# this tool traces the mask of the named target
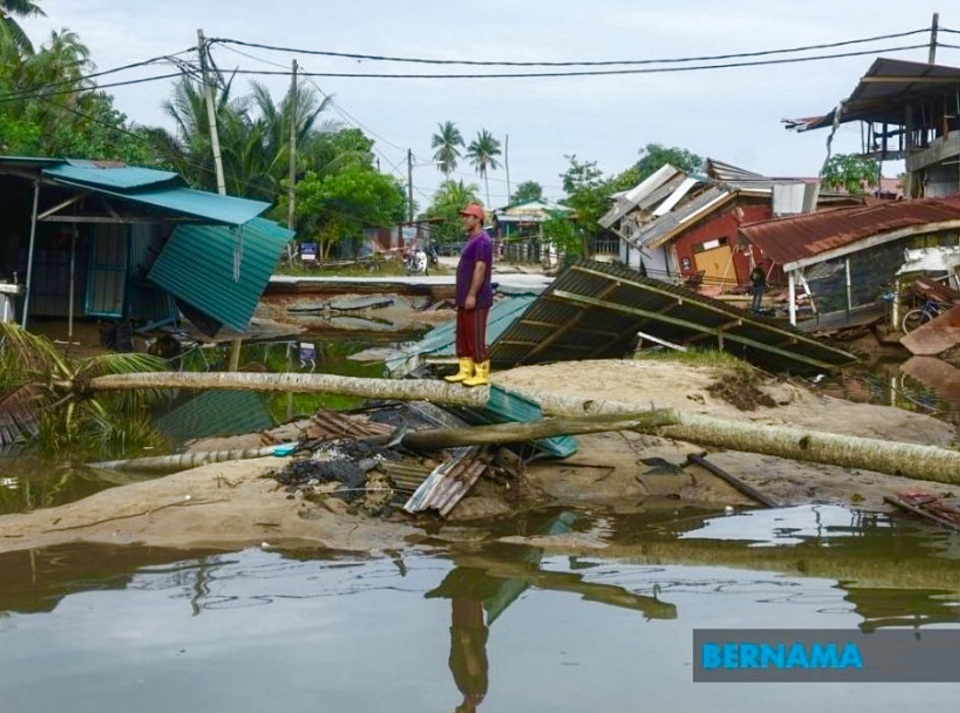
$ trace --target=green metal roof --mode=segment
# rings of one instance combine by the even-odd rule
[[[235,226],[243,225],[260,215],[270,207],[269,203],[240,198],[180,187],[159,187],[151,189],[124,192],[62,179],[56,179],[59,183],[89,190],[102,195],[113,196],[124,200],[147,205],[165,211],[217,223]]]
[[[234,391],[208,391],[198,395],[155,419],[154,424],[158,431],[176,444],[180,444],[189,440],[219,436],[245,435],[269,429],[276,425],[266,404],[263,394]]]
[[[73,183],[81,183],[96,187],[115,189],[124,191],[175,182],[182,185],[182,180],[177,173],[108,163],[83,160],[69,159],[65,163],[45,168],[43,172],[46,177],[64,180]]]
[[[419,341],[391,356],[387,361],[387,368],[392,371],[417,356],[455,356],[456,320],[450,320],[434,328]],[[524,294],[496,302],[489,312],[487,328],[487,342],[493,343],[516,321],[537,298],[535,294]]]
[[[177,226],[149,274],[148,279],[211,318],[239,332],[245,330],[281,254],[294,233],[269,220],[257,218],[238,228],[194,224]]]
[[[469,424],[476,425],[507,423],[518,423],[538,421],[544,418],[542,410],[536,402],[502,387],[495,385],[490,385],[490,398],[483,407],[475,407],[444,405],[444,410],[454,414]],[[546,438],[535,441],[537,448],[559,458],[566,458],[576,453],[578,449],[577,441],[570,435]]]
[[[259,216],[270,207],[269,203],[190,189],[186,187],[182,178],[177,173],[108,162],[99,162],[77,159],[58,159],[35,157],[14,157],[0,156],[0,173],[42,170],[42,175],[54,183],[149,206],[176,215],[199,219],[203,221],[237,226],[242,225]]]

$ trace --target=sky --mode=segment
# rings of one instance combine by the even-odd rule
[[[875,0],[677,0],[654,2],[647,0],[312,0],[37,0],[48,16],[21,23],[36,44],[44,41],[52,30],[71,29],[79,34],[100,71],[196,47],[198,28],[209,37],[312,50],[439,59],[515,61],[585,61],[657,59],[752,52],[850,40],[931,27],[932,13],[940,11],[940,27],[960,29],[960,10],[938,0],[915,0],[895,12],[881,12]],[[927,48],[894,52],[877,50],[929,42],[929,33],[823,52],[874,50],[868,55],[812,62],[662,74],[523,79],[404,79],[314,78],[317,87],[334,98],[329,118],[361,128],[374,139],[381,169],[406,180],[407,149],[414,151],[414,200],[425,207],[443,177],[432,163],[431,137],[440,122],[454,121],[468,142],[483,128],[502,141],[509,135],[509,176],[512,189],[522,180],[537,180],[551,199],[563,197],[560,176],[568,166],[567,154],[596,163],[607,174],[619,173],[638,159],[638,151],[649,142],[675,146],[769,176],[816,176],[826,156],[827,129],[800,134],[785,130],[781,119],[824,114],[850,94],[877,55],[926,62]],[[216,45],[212,55],[220,69],[283,71],[296,59],[304,72],[436,73],[456,71],[442,67],[341,59],[239,47],[248,57]],[[173,79],[111,89],[118,108],[137,124],[173,127],[160,108]],[[856,152],[861,144],[859,124],[849,124],[838,132],[833,152]],[[490,172],[490,202],[495,208],[507,203],[507,173],[502,169]],[[173,71],[163,66],[137,69],[103,78],[103,82],[148,77]],[[279,99],[289,86],[289,77],[260,77]],[[483,186],[473,168],[463,160],[453,178]],[[938,63],[960,66],[960,49],[939,48]],[[960,34],[941,33],[940,42],[960,45]],[[518,71],[466,66],[459,71]],[[884,174],[896,175],[900,168],[891,163]]]

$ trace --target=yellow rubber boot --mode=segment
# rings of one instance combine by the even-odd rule
[[[459,360],[459,370],[457,374],[445,376],[444,380],[451,383],[455,383],[462,382],[473,377],[474,375],[474,362],[472,358],[468,357],[461,357]]]
[[[488,385],[490,384],[489,376],[490,372],[490,363],[488,359],[487,361],[475,363],[475,375],[471,378],[465,379],[462,384],[469,387]]]

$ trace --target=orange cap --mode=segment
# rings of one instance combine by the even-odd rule
[[[482,222],[485,218],[484,210],[482,206],[475,203],[471,203],[459,211],[459,215],[468,215],[476,217]]]

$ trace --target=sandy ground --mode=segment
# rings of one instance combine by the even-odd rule
[[[399,548],[427,540],[423,524],[399,514],[387,521],[347,513],[343,504],[333,499],[318,503],[296,499],[265,474],[282,466],[286,459],[268,458],[210,465],[151,481],[119,487],[62,507],[0,518],[0,552],[40,547],[80,540],[118,544],[136,543],[174,548],[317,547],[366,552]],[[744,507],[752,503],[702,467],[691,464],[676,472],[655,472],[643,459],[659,458],[679,466],[690,453],[703,453],[701,447],[637,433],[608,433],[579,437],[580,451],[561,463],[531,463],[511,489],[483,480],[441,526],[430,518],[429,536],[460,540],[482,537],[483,524],[526,508],[569,505],[595,513],[630,512],[689,504]],[[858,404],[816,394],[801,385],[770,380],[761,387],[775,405],[744,412],[708,392],[718,375],[711,369],[653,361],[595,361],[519,368],[493,375],[497,384],[595,399],[608,399],[770,424],[784,424],[837,433],[928,444],[952,445],[957,436],[952,426],[925,416],[887,407]],[[946,494],[948,487],[868,472],[802,463],[748,453],[711,451],[708,459],[784,505],[823,501],[879,509],[883,496],[904,489]],[[243,438],[197,443],[197,450],[245,446]]]

